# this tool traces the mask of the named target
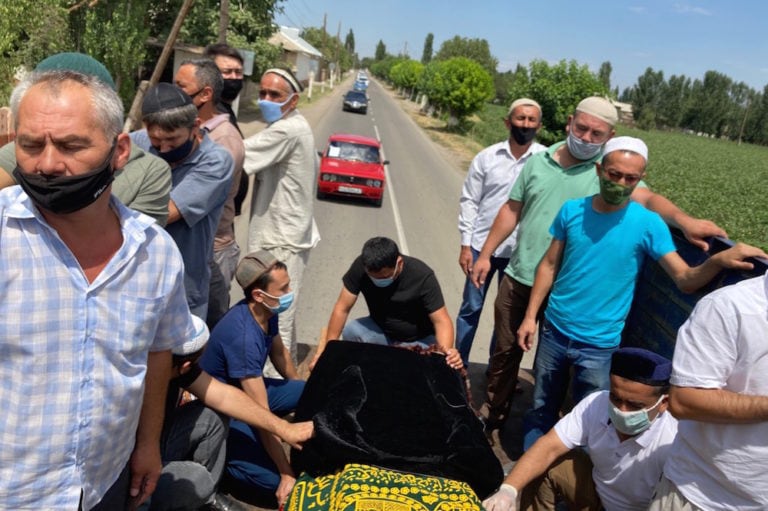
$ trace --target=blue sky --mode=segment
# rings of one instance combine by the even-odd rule
[[[275,18],[278,25],[322,27],[323,15],[327,13],[327,31],[335,35],[341,22],[342,41],[351,27],[354,32],[357,52],[362,57],[374,55],[377,42],[383,40],[389,53],[397,54],[406,50],[411,58],[420,59],[427,33],[434,33],[434,52],[438,50],[442,42],[456,36],[488,39],[492,54],[499,60],[499,71],[514,69],[518,62],[527,65],[531,60],[542,59],[552,63],[573,59],[596,72],[602,62],[610,60],[613,70],[610,83],[623,89],[634,84],[648,67],[663,71],[665,79],[674,74],[701,79],[707,70],[716,70],[759,91],[768,83],[768,2],[761,0],[690,0],[684,1],[642,0],[530,0],[526,2],[506,0],[289,0],[282,4],[286,13]]]

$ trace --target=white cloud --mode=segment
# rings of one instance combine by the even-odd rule
[[[713,12],[707,9],[683,3],[678,3],[674,5],[674,9],[681,14],[691,14],[707,16],[712,16]]]
[[[627,8],[632,12],[636,13],[637,14],[645,14],[647,11],[645,7],[643,6],[631,6]]]

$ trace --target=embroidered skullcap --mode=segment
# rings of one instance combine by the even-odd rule
[[[280,76],[287,81],[293,90],[293,92],[303,92],[303,87],[295,76],[290,70],[279,68],[270,68],[265,71],[264,75],[271,73],[276,74]]]
[[[593,116],[607,123],[612,127],[618,122],[618,116],[616,108],[605,98],[595,96],[584,99],[577,105],[576,112],[582,112]]]
[[[538,102],[532,99],[526,98],[519,98],[512,102],[508,110],[508,116],[512,114],[515,109],[519,106],[532,106],[536,107],[539,111],[539,115],[541,115],[541,108]]]
[[[116,90],[116,86],[111,75],[104,65],[86,54],[73,52],[65,52],[50,56],[40,62],[35,69],[36,72],[40,72],[60,70],[67,71],[73,71],[87,75],[94,76],[114,90]]]
[[[193,104],[192,98],[176,85],[165,82],[161,82],[147,90],[142,105],[142,116],[166,110]]]
[[[194,353],[200,350],[205,346],[209,339],[209,330],[205,322],[199,317],[192,315],[192,322],[194,329],[192,336],[184,343],[172,349],[172,354],[182,356]]]
[[[622,136],[618,137],[614,137],[608,140],[604,147],[603,158],[608,154],[614,151],[630,151],[639,154],[644,158],[647,163],[648,159],[648,149],[646,144],[641,139],[627,136]]]
[[[269,252],[265,250],[261,250],[247,254],[238,264],[235,277],[240,286],[245,290],[251,286],[263,275],[267,272],[277,263],[277,259]]]
[[[664,357],[648,350],[632,347],[618,349],[612,356],[610,373],[617,376],[633,381],[652,386],[663,386],[668,384],[672,367],[672,362]]]

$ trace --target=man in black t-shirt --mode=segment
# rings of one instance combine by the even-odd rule
[[[396,243],[389,238],[375,237],[365,243],[360,256],[356,258],[343,278],[343,287],[330,317],[325,338],[321,340],[315,357],[311,364],[312,368],[324,349],[327,341],[340,339],[361,342],[390,345],[397,344],[426,347],[436,344],[439,351],[445,354],[448,365],[458,369],[462,364],[458,351],[453,347],[454,339],[453,324],[447,312],[440,287],[433,271],[424,263],[418,259],[400,254]],[[361,291],[366,301],[371,316],[348,321],[348,316]]]

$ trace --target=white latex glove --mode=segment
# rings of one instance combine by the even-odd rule
[[[483,505],[487,511],[518,511],[518,503],[517,499],[518,495],[518,491],[512,486],[508,484],[502,484],[498,490],[492,495],[482,502]]]

